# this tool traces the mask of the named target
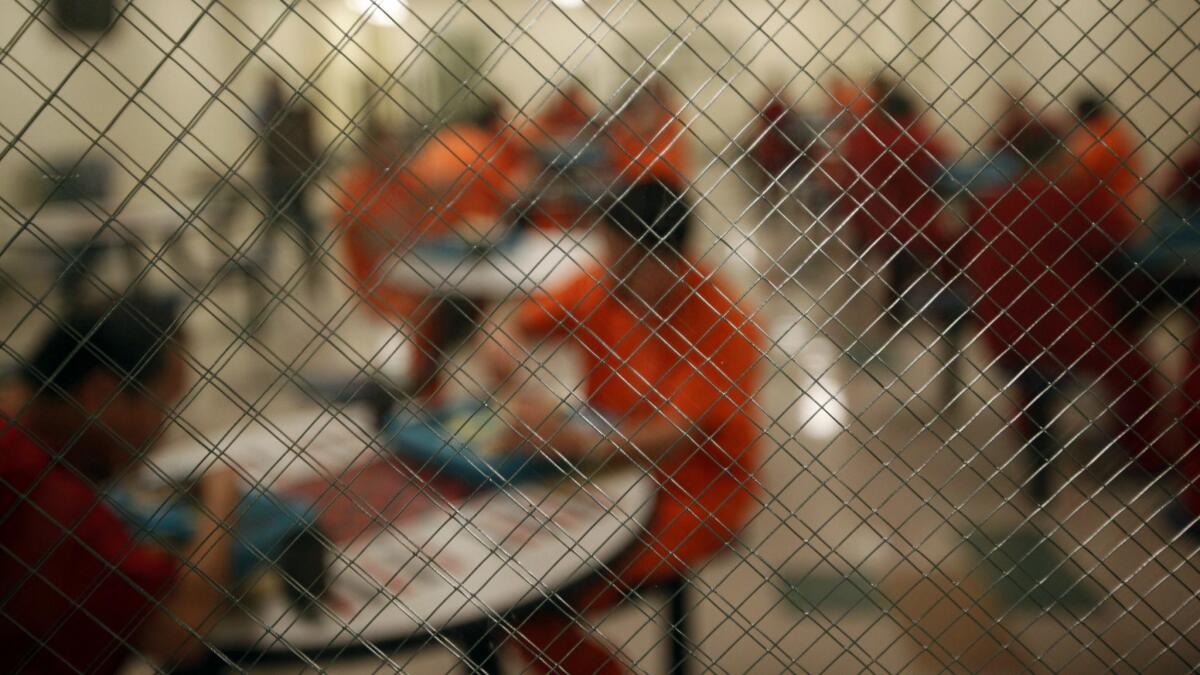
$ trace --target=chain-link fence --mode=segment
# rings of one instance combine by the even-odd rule
[[[1194,310],[1200,285],[1199,6],[1191,0],[861,0],[4,0],[0,5],[0,641],[3,672],[516,672],[1191,671],[1200,660],[1200,455],[1200,342]]]

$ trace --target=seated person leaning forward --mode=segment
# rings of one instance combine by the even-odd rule
[[[614,605],[629,590],[688,574],[729,543],[755,512],[754,479],[761,430],[753,398],[761,382],[758,365],[765,338],[717,275],[694,262],[682,251],[691,225],[688,206],[678,194],[654,181],[616,190],[617,199],[606,207],[603,228],[608,243],[607,262],[556,288],[540,290],[518,305],[501,308],[484,349],[497,377],[514,387],[501,405],[514,415],[527,449],[590,463],[627,462],[641,466],[660,486],[653,516],[639,543],[593,582],[567,598],[579,614],[549,606],[520,623],[514,643],[538,669],[559,672],[622,672],[620,661],[588,636],[592,631],[581,613]],[[605,434],[570,419],[516,358],[527,346],[545,338],[559,338],[575,346],[584,366],[582,388],[588,405],[611,424]]]
[[[105,486],[140,460],[161,431],[170,409],[184,389],[186,371],[174,312],[164,302],[125,299],[108,311],[73,317],[56,326],[36,351],[28,367],[33,397],[17,414],[0,420],[0,578],[6,597],[0,617],[0,638],[8,668],[31,673],[115,673],[132,653],[164,669],[199,657],[204,647],[194,634],[203,636],[229,582],[231,537],[221,527],[238,502],[236,483],[231,472],[209,472],[198,486],[201,513],[186,561],[138,538],[101,496]]]

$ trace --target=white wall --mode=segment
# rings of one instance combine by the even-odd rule
[[[609,102],[634,69],[656,63],[693,103],[686,111],[701,143],[718,152],[745,122],[763,95],[763,83],[789,80],[793,95],[815,106],[821,84],[839,69],[861,78],[885,63],[910,76],[911,83],[949,122],[951,140],[964,147],[978,139],[995,116],[1000,82],[1033,87],[1032,99],[1041,104],[1082,87],[1081,75],[1114,97],[1149,143],[1146,151],[1152,162],[1177,147],[1197,122],[1195,92],[1200,86],[1200,59],[1195,50],[1200,28],[1192,0],[1126,0],[1109,13],[1101,0],[1075,0],[1065,12],[1052,0],[977,3],[970,15],[952,0],[912,0],[818,3],[795,0],[594,0],[589,7],[564,11],[544,0],[411,1],[411,14],[401,27],[364,26],[342,0],[302,0],[293,13],[279,0],[228,0],[202,18],[199,3],[188,0],[137,0],[124,12],[129,22],[97,45],[92,56],[80,59],[89,46],[38,24],[25,28],[37,0],[0,2],[0,43],[12,47],[0,62],[0,132],[6,144],[17,141],[0,159],[0,196],[10,201],[20,197],[17,177],[30,169],[26,155],[78,154],[96,140],[96,152],[111,152],[125,169],[120,188],[124,193],[145,177],[176,192],[191,190],[241,161],[253,139],[243,120],[266,71],[278,70],[295,86],[311,78],[307,95],[323,112],[322,137],[345,151],[367,93],[389,85],[379,112],[391,119],[428,116],[437,94],[429,50],[435,34],[477,37],[487,80],[518,106],[536,111],[554,84],[573,72]]]

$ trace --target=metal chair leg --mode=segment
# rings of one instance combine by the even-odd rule
[[[489,626],[464,633],[459,640],[459,644],[465,657],[464,665],[468,674],[475,675],[502,675],[499,659],[499,648],[492,636],[492,630]]]
[[[668,595],[667,615],[670,656],[668,671],[669,675],[687,675],[691,670],[690,666],[693,649],[690,640],[688,627],[690,609],[687,603],[688,582],[685,578],[679,577],[663,585],[663,589]]]

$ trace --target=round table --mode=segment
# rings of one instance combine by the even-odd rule
[[[451,496],[381,448],[368,411],[348,407],[341,411],[319,410],[300,412],[262,422],[247,419],[221,439],[203,443],[188,441],[162,449],[142,480],[186,480],[214,461],[212,447],[246,479],[284,494],[305,496],[318,506],[321,529],[333,543],[329,590],[315,611],[303,614],[290,608],[282,593],[261,597],[248,607],[231,610],[208,636],[210,643],[240,663],[335,654],[350,650],[421,641],[499,622],[506,614],[538,602],[592,576],[628,549],[638,538],[653,512],[655,483],[633,466],[592,476],[564,476],[541,482],[512,484],[490,491]]]
[[[508,240],[485,249],[475,249],[452,242],[432,242],[416,245],[396,260],[389,273],[390,282],[409,290],[431,293],[463,296],[478,300],[490,301],[507,299],[515,290],[528,291],[552,286],[592,267],[598,262],[603,247],[599,233],[591,230],[587,232],[564,231],[560,232],[525,229]]]

